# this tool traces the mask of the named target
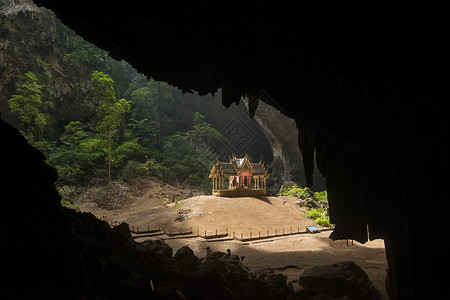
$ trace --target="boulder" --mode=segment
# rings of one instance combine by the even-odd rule
[[[152,256],[153,256],[157,259],[171,259],[173,254],[173,249],[162,240],[160,239],[156,239],[158,240],[147,240],[141,243],[148,249]]]
[[[194,274],[198,267],[200,266],[201,262],[200,260],[188,246],[184,246],[177,250],[177,251],[173,257],[174,260],[179,261],[182,266],[182,271],[186,273],[189,273]]]
[[[303,287],[312,291],[317,294],[321,294],[324,293],[330,297],[337,298],[348,296],[352,299],[364,299],[371,300],[380,299],[380,295],[373,285],[364,271],[352,261],[345,261],[329,265],[317,266],[303,272],[298,279],[298,283]]]

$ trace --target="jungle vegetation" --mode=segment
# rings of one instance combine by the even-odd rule
[[[17,119],[15,124],[32,145],[44,153],[49,164],[57,169],[59,176],[57,186],[67,200],[72,200],[74,187],[107,184],[112,180],[119,180],[132,183],[148,176],[155,176],[167,182],[210,190],[209,171],[214,158],[206,152],[201,150],[203,146],[220,137],[220,133],[208,123],[203,115],[197,112],[192,117],[192,127],[175,132],[166,128],[171,121],[161,110],[162,105],[170,105],[175,101],[173,95],[174,88],[163,82],[156,82],[135,71],[125,61],[116,61],[109,57],[108,53],[90,44],[75,34],[68,32],[64,62],[67,66],[68,80],[76,81],[82,97],[88,97],[93,109],[89,118],[62,121],[54,118],[53,85],[48,63],[40,59],[36,61],[35,67],[19,77],[15,94],[10,97],[8,104],[11,111]]]

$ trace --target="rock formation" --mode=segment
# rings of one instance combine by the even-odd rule
[[[364,271],[352,261],[345,261],[329,265],[317,266],[303,272],[298,279],[298,283],[303,287],[310,290],[315,294],[325,294],[329,297],[334,298],[341,298],[347,295],[351,299],[370,299],[375,300],[380,299],[380,295],[373,285]]]
[[[439,211],[449,211],[447,196],[449,110],[447,105],[449,94],[447,8],[445,4],[376,2],[345,3],[334,1],[297,3],[291,7],[271,2],[166,2],[129,2],[36,0],[38,4],[53,10],[65,24],[90,41],[107,50],[115,57],[127,60],[140,71],[187,91],[196,90],[201,96],[222,89],[224,105],[228,106],[246,95],[254,96],[263,90],[275,100],[284,113],[296,121],[307,181],[311,186],[315,154],[318,169],[326,177],[331,221],[337,225],[331,237],[335,239],[353,239],[363,242],[368,239],[385,238],[388,263],[388,289],[392,299],[448,299],[447,275],[433,276],[429,274],[442,274],[442,262],[447,261],[447,254],[438,229],[446,226],[445,217],[434,218],[434,229],[423,222],[424,200],[430,198],[430,188],[434,198],[439,199]],[[32,290],[35,297],[55,285],[55,270],[64,263],[79,268],[77,286],[84,281],[81,265],[102,267],[102,261],[69,256],[52,255],[70,246],[70,235],[60,229],[67,218],[59,211],[57,195],[52,185],[56,174],[43,163],[42,156],[34,151],[4,123],[0,124],[3,151],[1,172],[8,181],[2,183],[4,195],[14,195],[14,201],[8,201],[5,210],[13,214],[19,210],[30,225],[35,225],[39,215],[41,224],[20,237],[8,236],[12,248],[8,259],[19,261],[19,267],[8,270],[20,291]],[[54,261],[53,266],[44,265],[39,261]],[[147,36],[152,36],[158,43],[148,43]],[[30,254],[25,245],[36,245]],[[52,236],[59,236],[59,245],[53,241]]]
[[[270,144],[274,158],[271,164],[268,166],[271,170],[270,187],[273,191],[272,193],[277,194],[284,180],[294,181],[302,186],[306,186],[306,181],[304,169],[302,162],[303,158],[297,142],[298,140],[298,133],[297,126],[294,120],[286,116],[274,107],[261,101],[258,105],[253,118],[257,121]],[[314,179],[314,183],[311,189],[319,191],[325,190],[325,181],[315,165],[313,175]],[[248,108],[248,99],[245,103]]]

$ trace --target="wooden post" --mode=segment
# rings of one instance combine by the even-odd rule
[[[267,230],[267,237],[269,237],[269,230]]]
[[[259,239],[261,236],[261,232],[259,230]]]
[[[252,231],[250,231],[250,238],[252,238]]]
[[[233,238],[235,238],[235,233],[237,232],[233,231]]]
[[[241,233],[241,240],[243,240],[243,233]]]
[[[277,235],[277,229],[275,229],[275,235]]]
[[[206,229],[204,234],[205,236],[206,239]]]

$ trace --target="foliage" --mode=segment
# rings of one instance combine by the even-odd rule
[[[214,141],[219,139],[221,136],[220,132],[214,128],[209,124],[205,121],[205,117],[200,113],[195,111],[193,119],[193,126],[194,130],[193,133],[206,144],[208,144]]]
[[[135,141],[127,141],[117,147],[113,150],[112,157],[112,162],[115,168],[121,169],[130,161],[141,162],[145,162],[148,156],[148,151],[138,143]]]
[[[310,196],[310,193],[308,188],[306,187],[303,188],[295,184],[292,186],[284,188],[281,194],[281,195],[295,197],[301,198],[303,199]]]
[[[310,218],[315,219],[315,220],[318,225],[325,226],[329,226],[329,218],[325,209],[319,208],[313,208],[308,211],[307,211],[305,215]]]
[[[75,35],[72,35],[68,37],[66,44],[67,52],[64,59],[69,62],[78,65],[88,66],[95,69],[99,68],[101,61],[107,59],[107,53],[92,44],[88,43],[79,36]]]
[[[320,217],[315,219],[316,223],[321,226],[328,227],[330,226],[329,218],[326,216],[322,216]]]
[[[313,208],[306,212],[306,214],[307,217],[315,219],[321,217],[323,213],[323,209],[317,208]]]
[[[35,135],[40,137],[33,140],[33,145],[45,154],[48,163],[57,169],[59,176],[57,184],[64,201],[71,203],[77,197],[82,197],[76,193],[80,186],[98,185],[108,174],[114,179],[132,182],[146,176],[154,176],[174,184],[195,186],[210,192],[210,183],[208,177],[213,158],[203,146],[220,137],[220,133],[206,121],[204,116],[199,113],[193,114],[193,128],[178,128],[176,122],[166,115],[167,108],[177,104],[175,89],[166,83],[147,79],[145,75],[140,74],[124,61],[115,61],[104,51],[90,44],[66,27],[65,54],[64,61],[59,64],[64,67],[67,80],[73,83],[74,93],[78,98],[86,97],[88,114],[85,119],[73,120],[52,120],[49,109],[54,106],[49,100],[55,95],[52,74],[56,69],[49,63],[38,57],[30,71],[21,76],[16,95],[12,95],[9,103],[11,110],[17,117],[31,141]]]
[[[8,102],[11,112],[16,113],[19,119],[27,129],[27,138],[32,141],[32,130],[37,127],[41,131],[48,123],[48,118],[40,111],[43,105],[53,106],[54,105],[50,102],[43,101],[42,94],[43,86],[38,83],[37,75],[30,71],[24,75],[21,85],[17,90],[17,94],[12,96]]]
[[[322,201],[327,202],[327,191],[325,190],[320,192],[316,192],[312,193],[308,188],[304,188],[297,185],[294,185],[290,187],[284,188],[281,194],[287,196],[295,197],[303,199],[309,198],[311,200],[317,203],[317,201]],[[327,210],[328,209],[324,208],[316,207],[309,210],[305,213],[306,216],[315,220],[316,223],[321,226],[330,226]]]
[[[114,82],[108,75],[98,71],[94,71],[91,78],[93,85],[94,97],[98,100],[100,104],[97,110],[102,117],[97,126],[97,130],[103,133],[108,133],[108,182],[110,182],[111,174],[111,131],[119,126],[123,121],[125,114],[129,112],[131,106],[129,102],[125,99],[116,100],[116,94],[114,90]]]
[[[77,210],[75,211],[80,212],[80,208],[79,204],[75,204],[68,201],[62,199],[60,202],[62,206],[66,207],[67,208]]]
[[[185,202],[180,199],[176,198],[174,200],[174,207],[177,209],[181,206],[185,204]],[[164,199],[163,204],[164,206],[168,204],[169,203],[169,199],[165,197],[162,199]]]
[[[315,192],[314,194],[314,198],[320,201],[324,201],[328,202],[327,195],[327,191],[325,190],[320,192]]]

